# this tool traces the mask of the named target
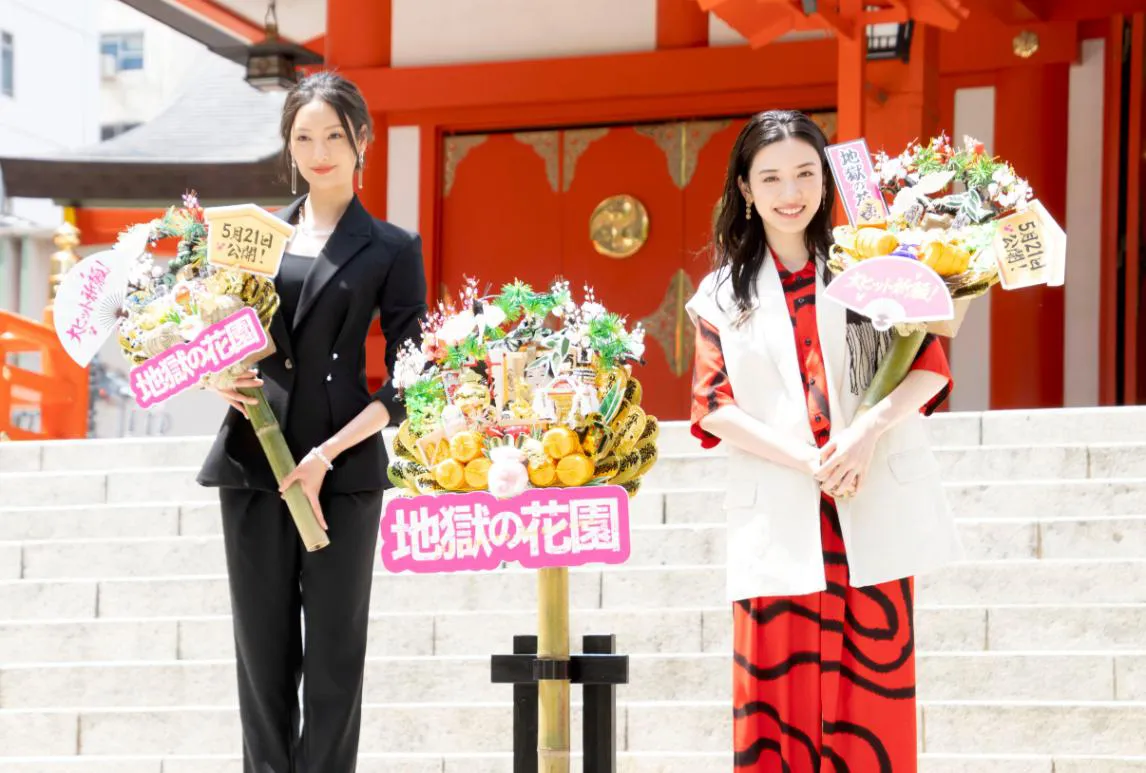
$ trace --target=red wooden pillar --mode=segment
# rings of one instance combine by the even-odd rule
[[[1055,64],[1036,66],[1016,66],[999,72],[996,84],[995,153],[1013,164],[1018,174],[1028,179],[1036,195],[1060,225],[1066,222],[1066,175],[1069,81],[1069,64]],[[1064,394],[1064,288],[1038,287],[1009,292],[997,287],[993,291],[991,333],[991,409],[1001,409],[1062,407]]]
[[[925,142],[939,130],[940,103],[938,50],[940,38],[938,28],[917,23],[908,64],[897,60],[871,63],[868,67],[870,86],[865,103],[865,135],[871,150],[885,149],[890,155],[895,156],[914,140]]]
[[[327,27],[325,41],[325,62],[327,68],[343,70],[358,68],[389,67],[391,62],[391,0],[371,0],[365,3],[358,0],[327,0]],[[367,210],[376,217],[385,219],[387,210],[388,127],[385,113],[372,113],[375,125],[375,141],[367,151],[364,184],[359,196]]]
[[[865,28],[861,20],[862,6],[860,0],[840,0],[840,14],[846,29],[838,31],[837,90],[837,113],[838,119],[837,142],[850,141],[864,136],[865,128],[864,116],[866,59],[867,49]]]

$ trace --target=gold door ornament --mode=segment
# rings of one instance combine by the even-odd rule
[[[677,378],[685,375],[691,367],[695,351],[695,344],[693,326],[685,308],[696,289],[685,269],[678,269],[671,278],[665,295],[659,307],[650,315],[640,321],[648,336],[656,340],[664,352],[670,370]]]
[[[456,135],[444,138],[444,152],[445,160],[443,174],[443,196],[448,198],[456,178],[457,167],[470,151],[483,143],[488,139],[488,135]]]
[[[653,140],[665,154],[670,177],[677,188],[682,189],[688,186],[697,167],[699,153],[713,136],[730,125],[730,120],[682,122],[637,127],[636,132]]]
[[[638,252],[648,239],[649,231],[649,219],[647,211],[643,204],[633,196],[625,194],[610,197],[601,202],[592,213],[589,223],[589,236],[597,252],[607,257],[618,259],[628,258]]]
[[[536,132],[518,132],[513,135],[516,140],[531,147],[542,160],[545,165],[546,175],[551,188],[554,192],[558,192],[559,157],[558,142],[558,131],[538,131]]]

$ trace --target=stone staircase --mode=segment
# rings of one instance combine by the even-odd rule
[[[969,554],[967,562],[919,579],[917,616],[923,773],[1146,773],[1146,409],[1132,409],[940,415],[930,422]],[[0,773],[237,773],[239,742],[231,632],[218,511],[212,492],[195,486],[192,475],[210,440],[208,438],[0,444]],[[615,632],[621,651],[631,656],[630,684],[618,689],[620,769],[626,773],[700,773],[730,770],[730,611],[722,601],[724,542],[719,509],[722,460],[700,450],[683,425],[664,426],[661,460],[634,504],[633,557],[625,567],[572,570],[574,646],[583,632]],[[364,773],[507,773],[510,769],[511,689],[489,683],[489,654],[510,651],[512,634],[535,631],[535,576],[512,568],[484,575],[388,576],[378,564],[375,581],[360,770]]]

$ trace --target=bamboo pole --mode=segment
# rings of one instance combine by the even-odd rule
[[[262,388],[243,388],[238,390],[243,395],[256,398],[259,403],[247,406],[247,413],[276,479],[279,483],[295,468],[296,464],[272,409],[266,399]],[[286,490],[284,498],[306,550],[313,552],[329,545],[329,538],[319,524],[309,500],[299,484],[295,483]]]
[[[878,367],[870,385],[863,395],[860,406],[857,411],[857,416],[867,412],[890,394],[906,377],[926,337],[926,330],[921,329],[906,336],[893,332],[893,342],[890,350]]]
[[[538,773],[570,773],[570,681],[566,680],[539,680]],[[539,628],[538,660],[569,661],[569,580],[567,567],[538,569]]]

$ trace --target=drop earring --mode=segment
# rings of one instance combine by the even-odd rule
[[[746,198],[746,203],[745,218],[747,221],[751,221],[752,215],[753,202],[750,198]]]
[[[358,158],[357,186],[360,191],[364,186],[364,152],[360,151]]]
[[[297,163],[292,156],[291,163],[291,191],[292,195],[297,195],[297,182],[298,170]]]

